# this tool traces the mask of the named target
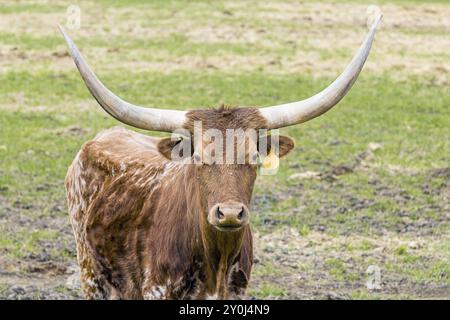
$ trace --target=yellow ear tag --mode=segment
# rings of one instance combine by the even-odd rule
[[[273,170],[278,168],[279,164],[279,158],[276,154],[271,151],[270,151],[268,155],[263,159],[262,163],[262,167],[266,170]]]

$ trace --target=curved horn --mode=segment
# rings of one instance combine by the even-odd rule
[[[382,17],[381,12],[378,12],[376,17],[362,45],[350,63],[339,77],[325,89],[319,93],[311,97],[301,101],[263,108],[260,109],[261,114],[265,117],[268,123],[268,129],[275,129],[305,122],[321,115],[329,110],[339,102],[347,93],[357,78],[367,58],[370,51],[377,27]]]
[[[146,108],[134,105],[127,102],[118,97],[107,88],[101,82],[90,68],[83,58],[78,49],[72,40],[65,32],[61,26],[58,26],[67,43],[71,55],[86,85],[90,92],[104,110],[118,120],[126,124],[139,128],[149,130],[171,132],[182,127],[185,121],[185,116],[186,112],[182,111],[150,108]]]

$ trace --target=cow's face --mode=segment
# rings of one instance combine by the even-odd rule
[[[260,129],[264,128],[265,122],[257,109],[220,109],[216,110],[191,111],[189,115],[190,120],[184,128],[190,133],[190,152],[184,156],[191,167],[195,172],[195,177],[205,220],[210,227],[221,232],[234,232],[240,230],[249,223],[250,214],[249,207],[254,184],[262,157],[274,151],[271,143],[276,139],[265,133],[262,137]],[[161,140],[158,146],[160,152],[166,157],[173,160],[175,148],[181,146],[171,138]],[[293,148],[294,142],[289,137],[275,136],[278,143],[275,153],[280,157],[288,153]]]

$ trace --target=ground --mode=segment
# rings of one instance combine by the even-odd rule
[[[450,93],[449,89],[450,5],[445,1],[230,1],[198,2],[133,0],[122,3],[103,1],[76,1],[81,10],[81,28],[67,30],[102,80],[115,92],[127,100],[141,105],[182,109],[227,105],[264,106],[301,99],[316,93],[330,83],[348,63],[366,33],[366,7],[374,2],[384,11],[384,19],[363,72],[348,96],[334,110],[313,121],[280,131],[296,140],[296,150],[282,161],[278,175],[258,177],[252,211],[256,251],[255,266],[248,294],[259,299],[399,299],[450,299],[450,138]],[[56,25],[67,25],[68,1],[18,1],[4,0],[0,11],[0,299],[58,299],[79,298],[74,240],[68,218],[63,184],[67,168],[82,144],[102,129],[117,125],[116,121],[105,114],[90,96],[71,61]]]

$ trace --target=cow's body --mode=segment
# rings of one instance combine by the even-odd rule
[[[86,143],[76,157],[68,172],[66,183],[70,215],[75,235],[83,290],[88,298],[150,299],[157,298],[190,299],[214,297],[221,289],[221,280],[226,282],[227,299],[241,297],[247,285],[252,265],[252,239],[249,225],[241,232],[226,236],[228,241],[237,242],[230,247],[239,251],[223,253],[220,248],[221,234],[217,232],[215,241],[206,241],[201,235],[202,222],[199,213],[202,209],[198,201],[198,193],[192,165],[177,164],[166,159],[157,150],[156,145],[159,140],[120,128],[115,128],[101,132],[94,140]],[[220,263],[219,259],[227,259],[225,263]]]

